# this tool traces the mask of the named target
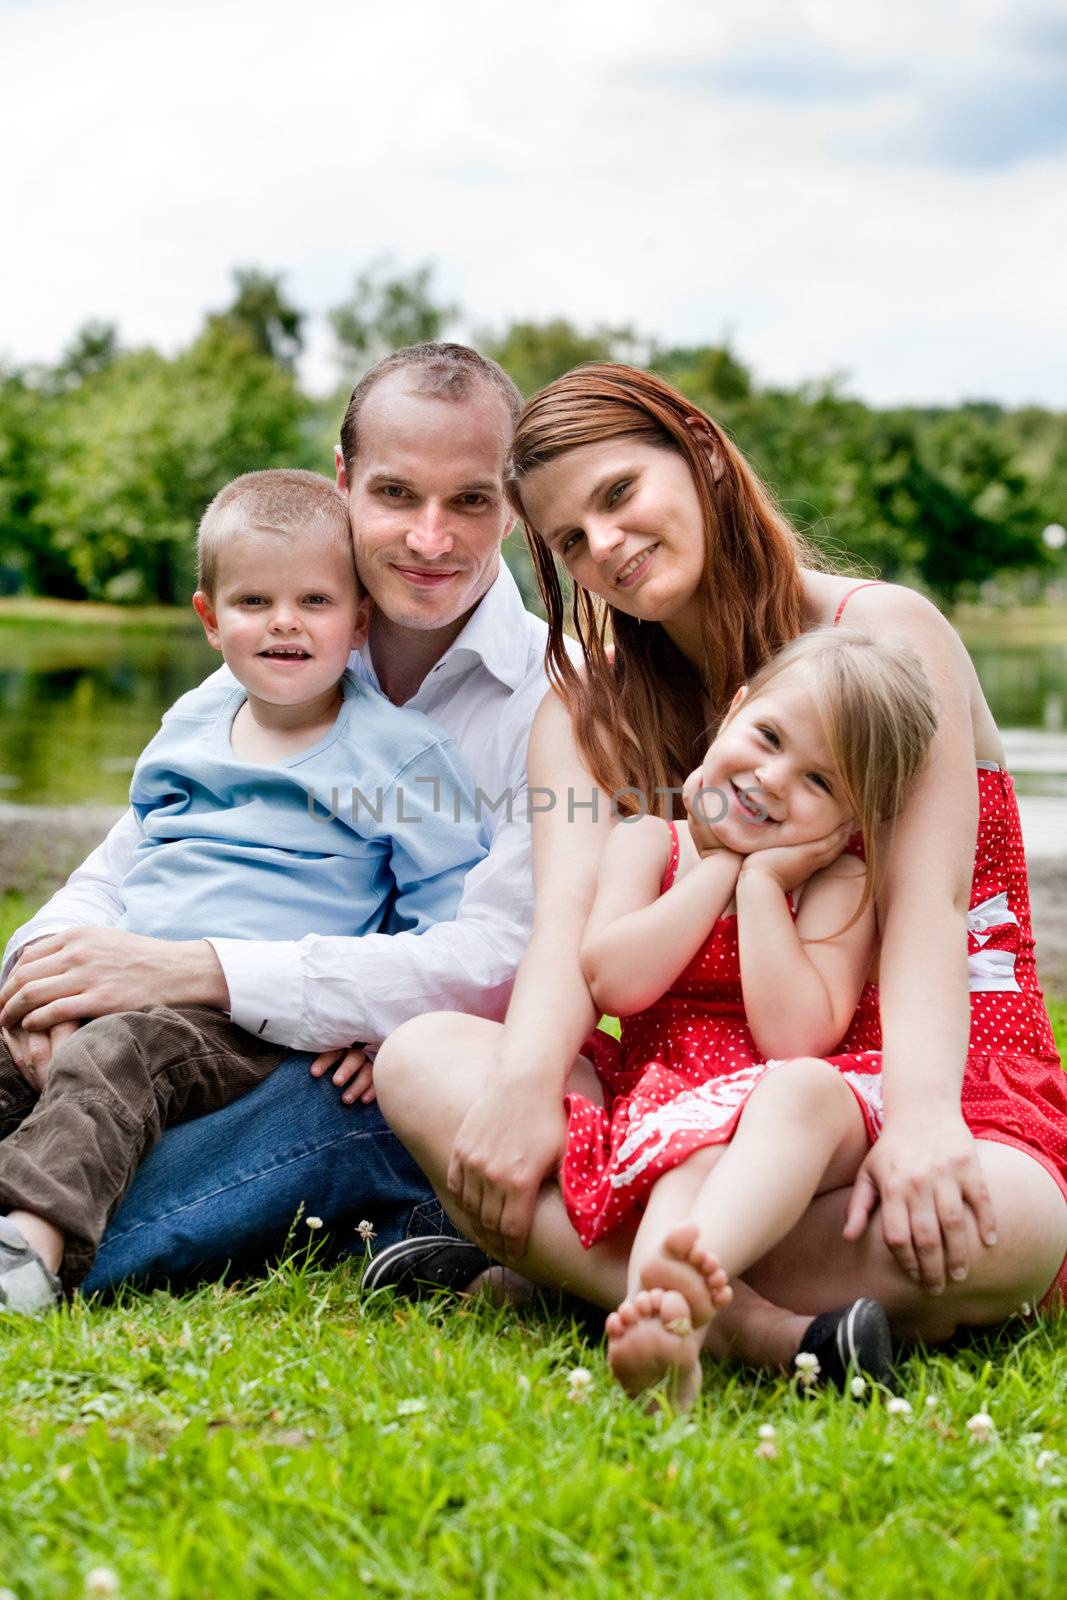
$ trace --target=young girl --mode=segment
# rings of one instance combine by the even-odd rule
[[[602,858],[595,903],[582,947],[582,968],[598,1007],[623,1019],[621,1045],[605,1040],[597,1064],[607,1106],[571,1094],[561,1185],[569,1216],[587,1248],[644,1207],[630,1255],[627,1298],[608,1319],[609,1358],[622,1385],[634,1395],[669,1376],[677,1404],[691,1405],[699,1386],[699,1354],[707,1321],[732,1297],[728,1282],[766,1254],[799,1221],[815,1194],[850,1183],[881,1126],[880,1052],[862,1045],[877,1038],[877,995],[867,976],[876,948],[874,893],[887,830],[924,760],[937,722],[930,689],[916,656],[851,632],[826,629],[804,634],[779,653],[735,697],[699,770],[686,786],[689,829],[648,816],[615,828]],[[866,859],[846,846],[859,829]]]

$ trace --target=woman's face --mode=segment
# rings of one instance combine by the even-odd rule
[[[704,567],[704,534],[700,503],[689,467],[680,452],[633,439],[623,439],[579,447],[528,473],[521,483],[521,497],[530,522],[561,561],[575,582],[617,609],[643,621],[679,622],[690,607],[695,611]]]

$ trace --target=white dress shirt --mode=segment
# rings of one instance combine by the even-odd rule
[[[488,855],[469,872],[455,920],[436,924],[422,933],[371,934],[359,937],[309,935],[296,942],[211,938],[228,986],[232,1021],[275,1043],[313,1051],[359,1042],[378,1043],[405,1020],[433,1010],[454,1010],[501,1020],[532,925],[532,889],[526,763],[529,729],[547,686],[544,664],[546,625],[526,610],[513,577],[502,561],[500,572],[464,628],[406,705],[425,714],[452,736],[483,794],[483,815],[492,838]],[[82,925],[111,926],[123,915],[122,884],[142,835],[136,814],[128,810],[103,841],[43,908],[11,937],[5,956],[5,973],[24,943],[48,933]],[[367,646],[352,658],[352,669],[378,687]],[[507,804],[492,809],[502,795],[510,796],[510,820]]]

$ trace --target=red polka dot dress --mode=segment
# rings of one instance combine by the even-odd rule
[[[729,1141],[748,1095],[766,1072],[785,1063],[761,1061],[744,1019],[735,917],[722,917],[695,958],[661,999],[623,1023],[621,1043],[599,1032],[588,1047],[606,1094],[603,1110],[576,1094],[568,1097],[568,1139],[561,1171],[561,1187],[573,1223],[586,1247],[599,1240],[641,1205],[658,1177],[699,1148]],[[974,1136],[1019,1147],[1047,1169],[1067,1198],[1067,1077],[1061,1069],[1036,972],[1022,834],[1012,778],[998,767],[979,766],[979,826],[967,928],[971,1026],[961,1099],[964,1117]],[[881,1121],[881,1035],[876,989],[867,984],[838,1054],[831,1058],[856,1094],[870,1139],[877,1137]],[[670,886],[677,868],[676,834],[661,892]]]
[[[741,985],[736,915],[720,916],[703,946],[663,996],[647,1009],[622,1021],[620,1042],[598,1031],[587,1045],[606,1095],[603,1109],[580,1095],[567,1096],[568,1136],[560,1177],[567,1210],[583,1244],[587,1247],[606,1235],[643,1203],[656,1179],[699,1149],[729,1141],[748,1096],[766,1073],[785,1064],[763,1058],[746,1023]],[[856,1094],[871,1141],[877,1136],[881,1119],[880,1054],[878,1048],[877,990],[869,983],[863,990],[854,1022],[876,1041],[831,1057]],[[678,868],[678,834],[672,822],[670,859],[660,888],[661,895],[672,885]]]

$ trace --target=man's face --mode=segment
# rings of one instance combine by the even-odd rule
[[[511,418],[503,401],[486,386],[479,386],[464,400],[417,393],[415,373],[401,369],[385,375],[375,386],[358,414],[358,451],[349,476],[340,467],[337,484],[348,494],[357,565],[362,579],[380,611],[393,623],[418,630],[442,629],[464,621],[492,584],[498,572],[500,544],[513,519],[502,492],[503,464],[511,433]]]

